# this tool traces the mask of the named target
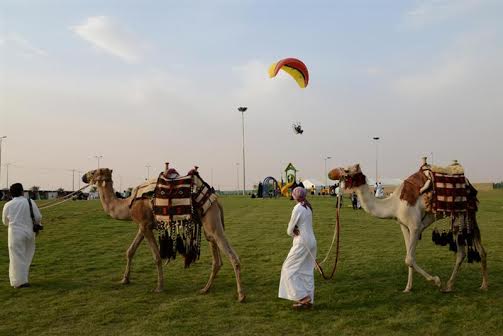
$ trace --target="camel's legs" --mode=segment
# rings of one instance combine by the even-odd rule
[[[228,257],[233,267],[235,273],[237,286],[238,298],[239,302],[243,302],[245,298],[245,295],[243,291],[241,283],[240,266],[240,262],[239,258],[234,250],[225,237],[223,234],[214,236],[215,240],[219,247]]]
[[[466,256],[465,246],[460,246],[456,241],[457,246],[456,261],[453,271],[450,278],[447,283],[446,287],[443,292],[451,292],[453,288],[454,282],[459,271],[459,269]]]
[[[417,245],[419,238],[421,232],[416,227],[412,228],[409,227],[410,237],[409,243],[409,247],[405,261],[408,266],[413,268],[417,272],[419,273],[429,281],[434,283],[437,287],[441,288],[441,282],[439,276],[432,276],[419,267],[416,262],[416,258],[415,254]]]
[[[400,223],[400,227],[401,229],[403,234],[406,251],[406,254],[409,250],[410,242],[410,237],[409,230],[405,225],[401,224]],[[408,279],[407,284],[403,292],[406,293],[410,292],[412,290],[413,282],[413,268],[410,266],[408,266]]]
[[[480,236],[475,239],[474,243],[477,250],[480,256],[481,260],[482,279],[482,283],[480,289],[483,290],[487,290],[488,288],[488,281],[487,260],[487,255],[485,250],[481,243]]]
[[[214,241],[210,240],[209,243],[211,248],[212,256],[212,271],[210,275],[209,279],[205,287],[200,290],[200,293],[204,294],[208,292],[208,291],[211,287],[215,278],[223,263],[222,260],[218,246]]]
[[[154,234],[153,234],[152,230],[151,230],[147,228],[143,231],[144,236],[148,243],[157,266],[158,274],[157,288],[154,290],[157,292],[161,292],[163,289],[163,280],[162,258],[161,260],[159,249],[155,240]]]
[[[126,269],[121,282],[124,284],[128,284],[130,281],[130,276],[131,266],[132,260],[137,249],[140,244],[143,240],[144,236],[141,230],[139,229],[132,243],[128,249],[126,253],[127,262],[126,267]]]

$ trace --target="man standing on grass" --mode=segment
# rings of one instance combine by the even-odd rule
[[[294,309],[310,308],[314,301],[314,271],[317,245],[312,226],[312,205],[306,200],[307,190],[301,187],[297,187],[292,191],[292,196],[297,202],[292,212],[291,218],[287,230],[287,234],[293,238],[292,246],[282,266],[278,296],[280,298],[296,301],[293,305]]]
[[[10,262],[9,267],[9,276],[11,286],[18,288],[29,287],[29,270],[35,251],[35,240],[34,223],[40,224],[42,216],[36,204],[31,200],[23,197],[24,190],[22,184],[16,183],[10,187],[10,192],[13,199],[5,204],[2,215],[2,220],[4,225],[8,226],[8,240],[9,258]],[[30,211],[30,202],[32,209]]]

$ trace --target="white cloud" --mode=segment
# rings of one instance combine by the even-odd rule
[[[385,72],[385,70],[381,67],[373,66],[371,66],[364,69],[364,73],[368,74],[367,75],[372,77],[377,76],[383,75]]]
[[[140,60],[144,49],[143,43],[132,33],[121,27],[117,22],[106,16],[95,16],[89,18],[82,24],[70,28],[79,36],[101,50],[118,57],[129,63],[135,63]]]
[[[272,85],[267,72],[268,66],[264,63],[258,60],[252,60],[243,65],[232,67],[233,72],[236,76],[241,85],[234,93],[238,96],[262,95],[273,91],[279,87],[276,85]],[[278,79],[281,81],[282,77],[278,75]]]
[[[428,97],[436,97],[481,87],[487,89],[498,85],[492,80],[500,75],[502,67],[501,56],[502,50],[498,35],[484,30],[466,33],[457,37],[440,55],[430,57],[431,61],[426,59],[415,61],[415,66],[412,70],[402,73],[392,80],[392,87],[395,91],[408,97],[415,96],[420,99]]]
[[[49,54],[44,50],[36,47],[30,42],[24,38],[17,34],[13,33],[7,33],[4,37],[0,36],[0,48],[3,48],[7,50],[7,52],[11,52],[17,54],[28,57],[39,56],[46,56]]]
[[[393,88],[400,93],[409,96],[422,96],[443,95],[468,79],[471,68],[470,62],[465,59],[449,59],[433,67],[427,71],[402,76],[393,83]]]
[[[429,0],[418,2],[414,8],[406,12],[404,19],[406,25],[416,28],[419,28],[432,23],[444,21],[455,17],[469,13],[474,9],[480,6],[484,2],[481,0]]]

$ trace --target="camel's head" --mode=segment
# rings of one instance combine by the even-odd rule
[[[328,175],[329,179],[334,180],[338,180],[344,182],[344,189],[352,189],[360,186],[366,183],[366,178],[361,171],[360,164],[356,164],[345,168],[338,167],[340,168],[335,168],[330,171]]]
[[[113,170],[106,168],[100,168],[102,169],[98,169],[90,171],[83,175],[82,180],[84,183],[93,184],[99,184],[99,182],[103,182],[103,186],[107,182],[111,182],[112,180],[112,174]]]

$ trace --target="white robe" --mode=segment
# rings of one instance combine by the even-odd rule
[[[314,272],[316,253],[316,241],[312,226],[312,211],[299,203],[293,208],[291,219],[288,225],[287,234],[293,237],[293,244],[287,257],[282,266],[278,297],[290,300],[298,301],[308,296],[311,298],[311,302],[314,302]],[[293,231],[296,226],[301,234],[294,236]]]
[[[22,197],[16,197],[12,200],[6,203],[3,209],[2,220],[4,225],[8,226],[8,240],[9,258],[10,262],[9,267],[9,276],[11,286],[16,287],[29,282],[29,270],[35,251],[35,234],[33,231],[33,224],[30,213],[28,199]],[[41,214],[35,202],[31,200],[35,219],[38,224],[41,220]]]
[[[384,190],[383,186],[379,184],[376,188],[375,193],[375,197],[379,198],[383,198],[384,196]]]

